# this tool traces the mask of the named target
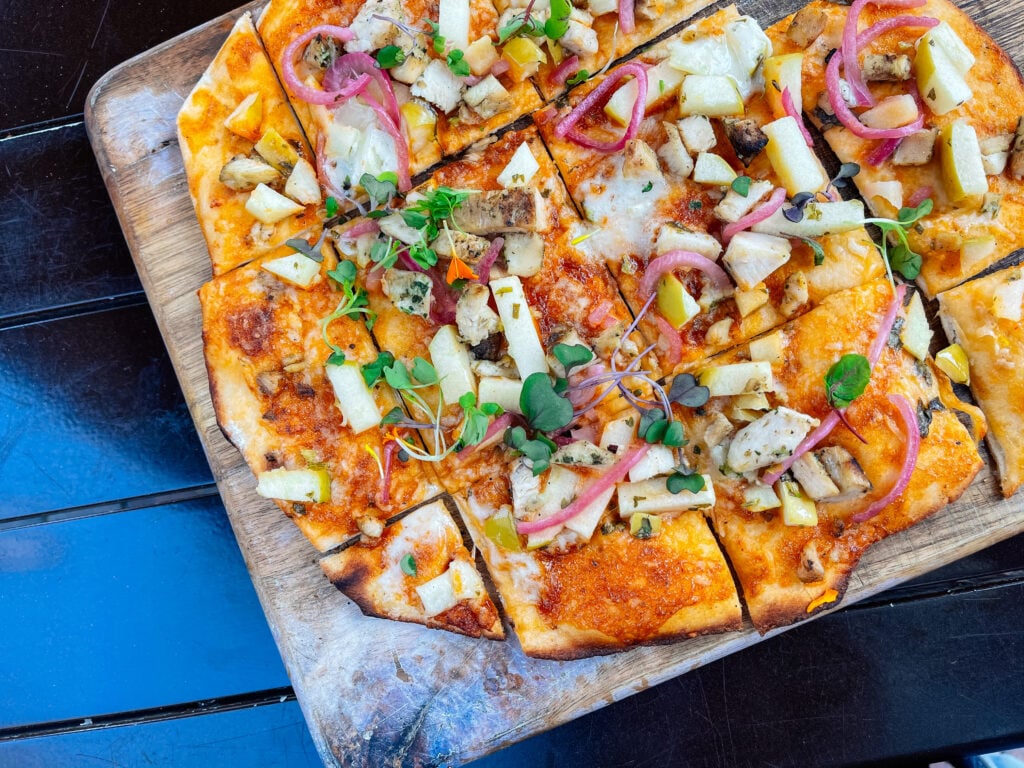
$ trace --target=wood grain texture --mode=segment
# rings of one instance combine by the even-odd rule
[[[86,117],[93,148],[224,500],[240,547],[321,756],[327,764],[385,766],[459,764],[561,723],[759,641],[748,622],[745,631],[575,662],[550,662],[525,658],[514,639],[497,644],[365,617],[324,578],[316,562],[316,553],[279,509],[254,494],[255,479],[217,428],[210,401],[200,336],[201,321],[196,290],[210,275],[209,259],[191,206],[175,138],[175,113],[241,12],[258,6],[254,3],[147,52],[109,73],[91,92]],[[992,472],[986,467],[957,504],[871,550],[851,578],[846,604],[876,593],[1024,530],[1024,503],[1001,500]],[[997,3],[984,0],[963,5],[1020,63],[1024,46],[1024,0]],[[797,0],[776,3],[760,0],[739,7],[766,25],[800,6]]]

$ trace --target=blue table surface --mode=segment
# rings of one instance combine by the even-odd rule
[[[0,11],[0,442],[0,768],[67,766],[316,766],[320,764],[232,533],[89,146],[82,121],[84,99],[93,82],[117,63],[234,7],[228,0],[130,3],[7,0]],[[1016,537],[867,601],[662,684],[479,761],[479,766],[687,766],[916,764],[1024,742],[1024,537]]]

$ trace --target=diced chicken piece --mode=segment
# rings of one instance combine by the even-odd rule
[[[614,12],[617,12],[618,8],[617,0],[588,0],[588,10],[591,15],[595,17]]]
[[[751,290],[789,260],[792,247],[788,239],[771,235],[745,231],[736,234],[730,242],[723,259],[724,264],[742,290]]]
[[[981,206],[979,210],[980,215],[995,220],[999,215],[1001,209],[1001,205],[1003,194],[991,193],[984,194]]]
[[[412,227],[407,224],[399,213],[394,213],[378,219],[378,224],[382,233],[387,236],[406,244],[414,244],[422,239],[421,231]]]
[[[325,70],[330,67],[340,52],[338,41],[330,37],[318,35],[310,41],[303,53],[303,60],[310,68]]]
[[[494,75],[489,75],[478,83],[465,91],[464,100],[476,113],[486,120],[501,112],[508,110],[512,105],[512,97]]]
[[[280,175],[276,169],[261,159],[239,155],[228,161],[223,167],[220,173],[219,180],[231,189],[238,191],[250,191],[260,184],[270,184],[279,179]]]
[[[497,333],[500,329],[500,322],[498,314],[489,306],[490,292],[487,286],[476,283],[468,283],[464,288],[456,304],[456,323],[460,336],[471,346],[479,345],[486,339]]]
[[[405,59],[400,65],[390,68],[388,72],[392,79],[411,86],[420,78],[430,61],[428,54],[423,46],[415,42],[402,46],[405,53]],[[402,35],[407,41],[408,36]]]
[[[561,46],[572,53],[582,56],[588,56],[598,53],[598,39],[596,31],[590,26],[570,18],[565,34],[558,41]]]
[[[628,179],[639,180],[655,180],[663,176],[662,175],[656,154],[649,144],[641,139],[633,139],[628,141],[625,148],[622,169],[623,176]]]
[[[607,357],[619,350],[625,356],[635,355],[639,350],[635,342],[629,338],[623,338],[626,328],[626,324],[620,321],[603,330],[594,341],[594,347],[600,356]]]
[[[580,346],[590,349],[589,345],[582,339],[574,327],[561,326],[552,332],[545,345],[548,349],[553,350],[556,345],[561,344],[571,347]],[[562,364],[552,352],[545,355],[552,372],[559,377],[566,377],[566,372]]]
[[[411,87],[411,94],[429,102],[445,113],[452,112],[461,101],[464,84],[462,80],[452,73],[447,64],[439,59],[432,59],[421,74]]]
[[[616,455],[586,440],[578,440],[560,447],[551,456],[551,463],[567,466],[581,466],[596,467],[609,466],[615,463]]]
[[[821,35],[825,27],[826,19],[824,12],[819,8],[812,6],[805,6],[795,14],[787,30],[787,35],[792,42],[801,48],[806,48]]]
[[[801,456],[792,464],[791,471],[807,496],[816,501],[836,496],[841,492],[831,477],[825,467],[813,452],[807,452]]]
[[[734,428],[732,424],[729,420],[723,413],[717,411],[705,418],[705,422],[703,426],[703,440],[706,446],[710,449],[720,444],[732,433]]]
[[[479,358],[471,360],[471,367],[474,373],[480,378],[491,377],[518,380],[518,373],[514,362],[509,355],[502,355],[499,359],[495,360],[483,359]],[[470,351],[475,354],[475,348]]]
[[[889,81],[903,81],[909,79],[911,74],[911,61],[908,55],[887,54],[867,54],[863,59],[862,72],[865,80],[878,82]]]
[[[1013,136],[1012,132],[993,136],[981,140],[979,144],[982,154],[983,167],[986,175],[999,175],[1004,171],[1009,159],[1009,152],[1012,146]]]
[[[506,268],[509,273],[523,277],[531,277],[539,272],[543,264],[545,244],[544,238],[536,233],[505,233],[504,238],[503,252],[506,260]]]
[[[746,166],[764,149],[768,142],[768,138],[755,121],[751,119],[724,119],[723,124],[726,135],[733,147],[738,159]]]
[[[805,583],[809,583],[818,581],[824,578],[825,572],[816,543],[813,539],[806,544],[801,552],[800,561],[797,567],[796,573],[798,578]]]
[[[672,250],[690,250],[715,261],[721,253],[721,245],[715,237],[709,234],[690,230],[680,225],[670,223],[664,225],[660,228],[656,243],[656,252],[660,255]]]
[[[983,154],[982,159],[983,169],[986,176],[997,175],[1001,174],[1005,169],[1008,163],[1009,157],[1009,152],[997,152],[989,154]]]
[[[933,129],[921,129],[902,139],[893,156],[893,164],[899,166],[915,166],[924,165],[930,162],[933,156],[937,131]]]
[[[859,464],[849,451],[840,446],[831,446],[814,452],[816,457],[828,473],[830,477],[840,490],[839,494],[828,499],[831,502],[846,501],[860,496],[872,490],[873,486],[870,480],[866,476]]]
[[[779,307],[784,316],[791,317],[809,302],[809,286],[806,274],[801,270],[789,275],[785,281],[783,299]]]
[[[723,347],[729,343],[731,336],[731,331],[734,323],[733,319],[728,317],[715,322],[707,329],[705,338],[708,345],[715,347]]]
[[[519,519],[526,518],[533,515],[542,505],[540,476],[534,476],[532,469],[522,457],[515,460],[509,475],[513,504],[514,516]]]
[[[432,284],[428,275],[416,272],[391,268],[386,270],[382,283],[383,292],[387,295],[399,310],[408,314],[428,317],[432,298]]]
[[[405,14],[400,0],[367,0],[360,8],[353,21],[349,24],[349,28],[354,34],[353,38],[344,45],[349,52],[370,52],[394,43],[402,32],[397,26],[378,17],[386,17],[394,19],[403,19]]]
[[[820,424],[818,419],[783,406],[771,411],[738,431],[730,444],[727,456],[728,466],[734,471],[742,473],[768,466],[789,456],[812,429]]]
[[[701,115],[692,115],[679,120],[676,124],[683,142],[688,152],[695,155],[701,152],[707,152],[716,146],[717,140],[713,127],[708,117]]]
[[[1011,177],[1018,180],[1024,177],[1024,117],[1020,117],[1018,120],[1010,153],[1009,164]]]
[[[453,212],[453,220],[458,227],[472,234],[487,235],[505,232],[544,232],[550,228],[550,219],[547,204],[538,189],[513,188],[490,191],[472,195]]]
[[[490,248],[491,242],[485,238],[445,227],[431,244],[431,248],[440,256],[447,258],[456,256],[466,263],[472,265],[476,264]]]
[[[695,163],[683,144],[678,127],[670,122],[664,122],[663,126],[668,140],[656,152],[672,174],[684,179],[692,173]]]
[[[771,193],[774,187],[770,181],[764,180],[756,180],[751,183],[746,196],[741,195],[730,187],[725,196],[713,210],[715,217],[724,222],[732,223],[737,221],[748,213]]]

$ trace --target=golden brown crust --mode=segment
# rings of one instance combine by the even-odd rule
[[[316,205],[307,205],[302,212],[272,225],[261,224],[244,208],[250,193],[245,190],[233,190],[220,181],[221,170],[231,158],[251,155],[255,141],[264,131],[273,128],[296,149],[301,157],[315,163],[311,149],[304,138],[255,32],[250,14],[246,13],[238,21],[221,49],[183,105],[177,120],[179,141],[190,192],[210,254],[214,274],[220,274],[277,248],[287,240],[318,226]],[[262,120],[256,133],[244,138],[226,128],[224,122],[244,99],[255,92],[262,97]]]

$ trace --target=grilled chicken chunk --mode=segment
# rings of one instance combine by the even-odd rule
[[[469,197],[453,214],[453,220],[459,228],[471,234],[486,235],[508,232],[543,232],[550,228],[550,219],[546,202],[539,191],[515,187],[509,189],[490,191]]]
[[[440,231],[438,238],[431,243],[431,247],[439,256],[450,258],[454,255],[467,264],[474,265],[481,259],[490,247],[490,242],[485,238],[448,228],[450,229]]]
[[[856,459],[844,448],[837,446],[832,446],[813,452],[840,491],[838,495],[828,498],[830,502],[846,501],[855,498],[872,490],[873,486],[871,482],[866,476]]]

